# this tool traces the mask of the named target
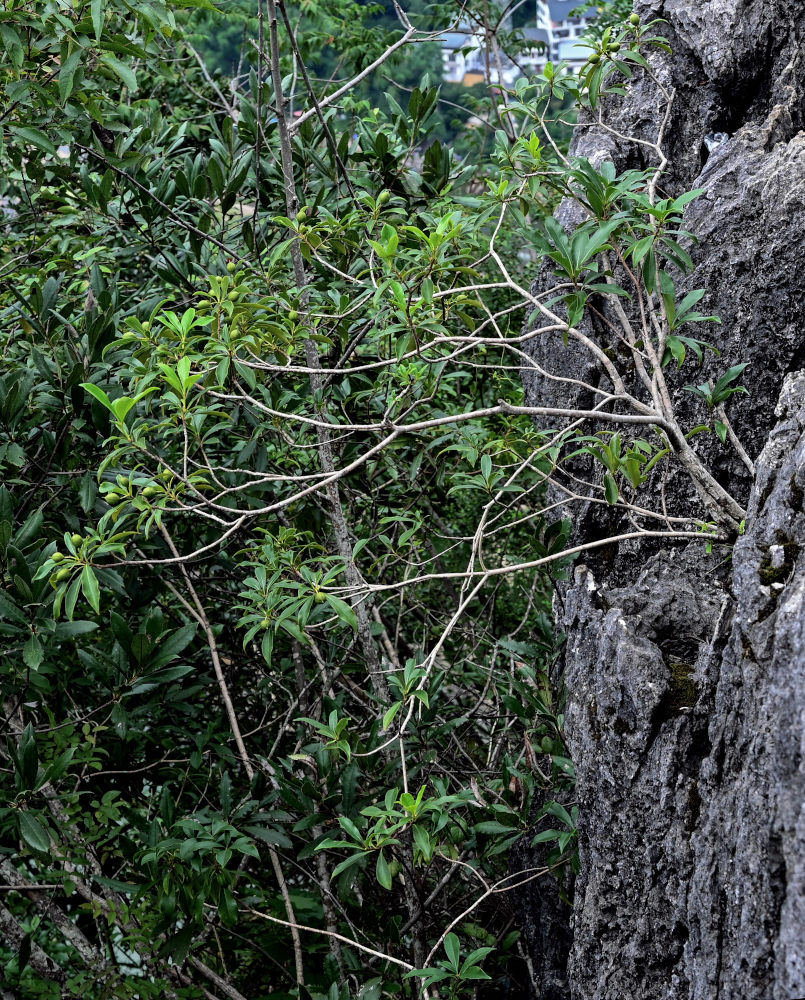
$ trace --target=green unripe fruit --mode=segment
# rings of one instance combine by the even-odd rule
[[[636,26],[640,24],[640,18],[638,14],[634,13],[630,15],[629,21],[631,25]]]
[[[229,273],[233,273],[236,269],[237,265],[234,261],[229,261],[226,266],[226,268]]]
[[[233,290],[229,292],[227,297],[229,301],[235,302],[239,298],[239,294],[238,290],[233,289]]]
[[[622,46],[618,43],[611,43],[608,47],[608,51],[613,53],[619,51]]]
[[[84,540],[82,535],[75,533],[71,535],[71,540],[75,546],[80,545]]]
[[[142,331],[146,332],[150,331],[151,327],[151,323],[147,320],[141,323]]]
[[[158,493],[157,487],[149,486],[142,491],[144,497],[148,498],[152,497]]]
[[[390,201],[391,195],[388,190],[384,190],[380,192],[377,201],[378,205],[385,205]]]
[[[324,603],[325,599],[325,594],[320,591],[315,591],[314,595],[314,599],[315,603],[319,604]]]
[[[111,506],[115,506],[121,503],[123,499],[123,497],[116,493],[112,492],[106,494],[104,499],[106,500],[107,504]]]
[[[160,473],[161,478],[166,481],[170,478],[172,474],[168,468],[163,468]]]
[[[297,320],[299,315],[297,310],[290,310],[288,314],[288,319],[293,322]]]
[[[52,562],[57,563],[64,561],[65,557],[63,553],[57,551],[52,554],[51,559]]]
[[[65,580],[71,575],[71,568],[67,567],[64,567],[57,572],[55,576],[55,581],[58,582]]]
[[[306,217],[307,211],[306,207],[303,206],[297,213],[296,217],[297,221],[302,221]]]
[[[599,53],[594,52],[589,56],[588,61],[589,63],[594,65],[599,63],[601,57]]]

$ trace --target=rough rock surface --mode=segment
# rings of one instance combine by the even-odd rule
[[[530,937],[537,980],[553,984],[541,996],[588,1000],[790,1000],[805,996],[805,379],[805,282],[802,261],[805,213],[805,5],[797,0],[639,0],[641,17],[661,16],[674,52],[653,60],[658,78],[676,91],[667,134],[670,170],[663,183],[669,195],[699,186],[705,193],[687,209],[686,226],[699,237],[688,288],[707,288],[706,309],[721,316],[723,325],[707,335],[720,349],[696,382],[719,375],[729,363],[750,362],[744,380],[751,396],[729,404],[730,419],[756,466],[754,480],[730,446],[705,436],[696,445],[723,485],[748,506],[746,530],[733,549],[706,554],[700,543],[670,548],[631,544],[589,559],[560,597],[567,642],[562,666],[568,694],[567,733],[577,770],[582,874],[577,880],[566,976],[539,944],[551,930],[566,941],[568,915],[546,897],[530,915],[542,930]],[[656,85],[644,76],[605,117],[620,134],[655,138],[660,108]],[[619,169],[646,165],[641,149],[593,126],[581,131],[574,151],[596,162],[611,158]],[[586,358],[556,341],[537,339],[531,353],[543,371],[599,379]],[[572,407],[585,403],[579,394],[534,371],[525,377],[529,402]],[[575,511],[577,536],[587,539],[618,528],[617,520],[602,521],[600,506]],[[680,389],[691,377],[684,369],[674,387],[683,425],[692,426],[702,417],[696,398]],[[688,514],[697,502],[681,476],[665,484],[670,510]],[[731,137],[708,158],[702,151],[703,135],[718,130]],[[559,218],[570,224],[573,210],[565,205]]]

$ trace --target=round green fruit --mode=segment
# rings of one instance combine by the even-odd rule
[[[146,320],[141,323],[142,330],[145,332],[149,332],[151,328],[151,324],[150,321]]]
[[[301,221],[307,216],[307,210],[304,206],[297,212],[296,217],[297,221]]]
[[[161,478],[166,481],[171,478],[172,472],[167,468],[163,468],[160,473]]]
[[[60,582],[67,579],[71,574],[72,571],[70,567],[64,567],[57,572],[55,576],[55,581]]]
[[[600,62],[601,57],[599,53],[594,52],[589,56],[588,61],[589,63],[594,65]]]
[[[143,489],[142,493],[145,498],[150,498],[156,495],[158,491],[156,487],[152,486],[148,486]]]
[[[235,262],[230,260],[225,267],[230,274],[235,272],[237,266]]]
[[[293,322],[297,320],[299,315],[297,310],[289,310],[288,317],[289,321]]]
[[[123,497],[116,493],[112,492],[106,494],[104,498],[109,506],[116,506],[122,502]]]
[[[640,18],[638,14],[632,13],[630,16],[629,21],[631,25],[636,26],[640,24]]]
[[[51,556],[51,561],[55,563],[59,563],[64,561],[65,557],[63,553],[56,551]]]
[[[377,201],[378,205],[385,205],[390,201],[391,195],[388,190],[384,190],[380,192]]]
[[[611,43],[608,47],[608,52],[617,52],[620,50],[621,46],[619,43]]]
[[[239,290],[234,289],[229,292],[227,297],[229,301],[236,302],[239,297]]]

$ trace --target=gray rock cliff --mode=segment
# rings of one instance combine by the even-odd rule
[[[640,0],[636,8],[643,18],[663,17],[673,53],[652,58],[656,74],[675,94],[667,136],[669,172],[662,182],[669,195],[700,187],[705,193],[686,210],[686,227],[698,237],[688,288],[707,288],[706,308],[724,322],[709,335],[722,354],[709,356],[697,382],[719,375],[729,363],[749,362],[744,381],[750,394],[729,404],[730,420],[756,466],[754,478],[732,448],[711,434],[696,444],[721,484],[747,505],[746,530],[733,547],[717,547],[708,555],[702,542],[665,546],[629,543],[579,563],[557,602],[566,640],[561,668],[568,695],[567,736],[577,771],[581,864],[571,916],[546,895],[531,906],[526,926],[542,1000],[791,1000],[805,996],[805,372],[805,51],[805,4],[793,0]],[[619,134],[654,139],[659,105],[656,84],[642,75],[605,117]],[[593,125],[581,130],[573,151],[596,162],[612,159],[619,169],[647,166],[641,148]],[[558,342],[536,339],[530,352],[543,371],[597,379],[587,358]],[[585,404],[577,388],[562,389],[536,372],[525,375],[528,402],[558,406]],[[619,529],[617,515],[596,505],[575,510],[575,532],[581,540]],[[698,502],[681,477],[670,477],[664,495],[671,511],[688,515]],[[685,370],[672,385],[685,426],[696,424],[698,400],[680,387],[691,379]],[[702,138],[717,130],[730,136],[707,157]],[[562,207],[559,220],[572,224],[572,208]],[[541,945],[552,933],[562,948]],[[550,279],[542,273],[535,284],[541,290]]]

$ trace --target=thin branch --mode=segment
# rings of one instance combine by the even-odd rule
[[[335,938],[349,946],[382,960],[390,962],[409,971],[415,967],[408,963],[395,957],[371,948],[341,934],[320,928],[312,927],[300,924],[295,925],[297,930]],[[290,926],[287,922],[270,914],[259,911],[252,908],[246,908],[246,911],[256,916],[274,923],[286,926]]]

